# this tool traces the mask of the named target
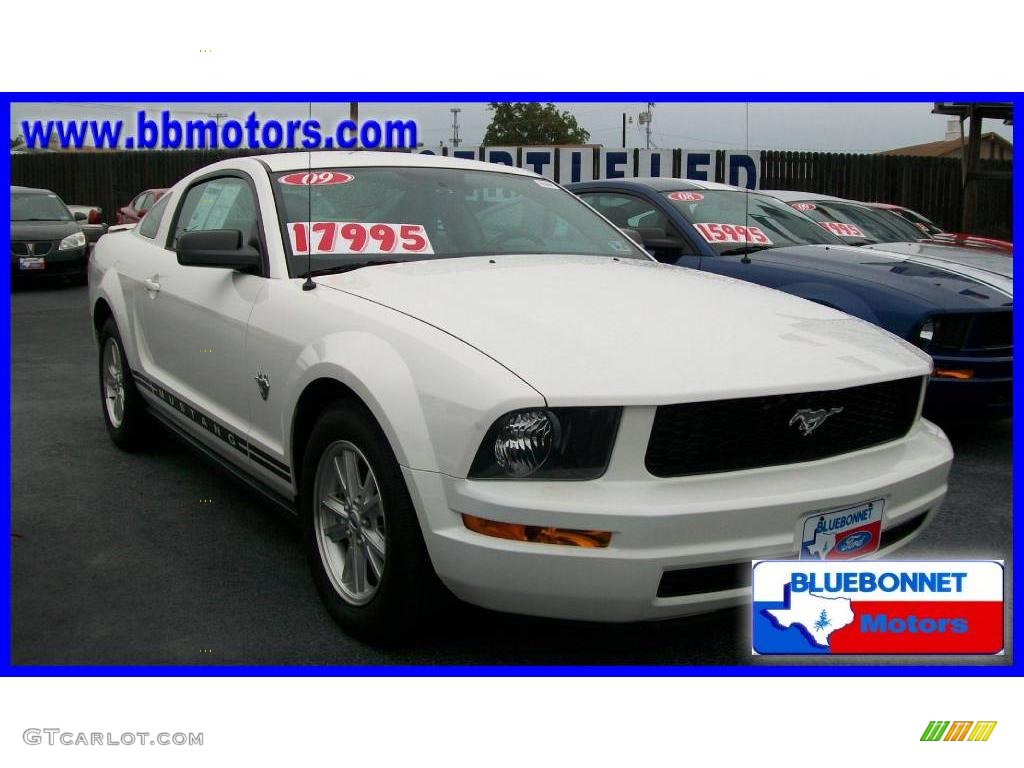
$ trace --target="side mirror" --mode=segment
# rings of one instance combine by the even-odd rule
[[[208,230],[183,233],[177,240],[176,253],[179,264],[188,266],[229,269],[250,273],[258,273],[262,263],[260,251],[244,244],[242,233],[237,230]]]
[[[75,222],[82,222],[86,221],[88,217],[85,213],[80,211],[76,211],[73,215]]]

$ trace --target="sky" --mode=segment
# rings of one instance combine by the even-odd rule
[[[705,149],[771,149],[848,152],[871,152],[944,139],[948,117],[931,114],[933,103],[690,103],[656,103],[653,109],[652,146],[664,148]],[[349,103],[183,103],[84,103],[11,104],[11,135],[19,135],[22,119],[133,119],[137,108],[156,113],[168,107],[181,121],[220,112],[241,120],[253,109],[260,118],[294,119],[308,117],[309,111],[325,125],[349,117]],[[491,117],[484,103],[376,103],[364,102],[359,105],[360,119],[415,118],[421,143],[434,148],[441,142],[450,143],[453,107],[458,107],[462,147],[479,145]],[[557,103],[556,107],[570,111],[590,134],[592,143],[621,147],[623,112],[634,122],[627,126],[626,141],[628,147],[645,147],[645,134],[636,119],[646,103]],[[985,120],[984,131],[993,131],[1012,141],[1012,127],[993,120]]]

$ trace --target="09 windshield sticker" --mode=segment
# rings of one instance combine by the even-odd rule
[[[293,255],[308,255],[312,245],[312,254],[361,254],[368,255],[389,254],[432,255],[434,251],[424,228],[417,224],[370,223],[321,221],[317,222],[296,222],[288,224],[289,237]]]
[[[309,171],[292,173],[279,177],[278,182],[285,185],[302,186],[340,185],[354,180],[354,175],[337,171]]]
[[[816,206],[814,203],[806,202],[798,202],[790,204],[796,210],[803,212],[809,211],[816,210]]]
[[[818,222],[820,226],[833,234],[841,237],[856,238],[864,238],[864,233],[857,226],[841,222],[827,221],[823,222]]]
[[[768,237],[759,227],[751,225],[737,225],[725,223],[702,223],[693,223],[700,235],[709,243],[742,243],[764,245],[772,245],[772,241]]]

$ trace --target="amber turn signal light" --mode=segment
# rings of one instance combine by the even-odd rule
[[[492,521],[463,513],[462,518],[466,528],[480,534],[498,538],[534,543],[542,543],[593,548],[608,547],[612,533],[604,531],[566,529],[525,525]]]
[[[972,379],[974,375],[974,371],[969,369],[957,369],[935,368],[933,375],[939,378],[948,378],[958,380],[968,380]]]

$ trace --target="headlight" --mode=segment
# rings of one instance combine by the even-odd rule
[[[64,238],[63,238],[59,245],[59,251],[68,250],[86,246],[86,238],[83,232],[77,232]]]
[[[499,418],[487,432],[472,465],[469,476],[475,479],[591,479],[601,476],[607,468],[621,412],[618,407],[595,407],[591,408],[538,408],[513,411]]]

